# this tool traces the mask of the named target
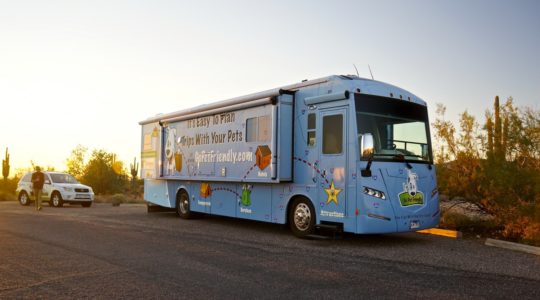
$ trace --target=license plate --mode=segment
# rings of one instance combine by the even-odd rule
[[[410,224],[410,228],[412,229],[416,229],[420,227],[420,222],[418,221],[411,221]]]

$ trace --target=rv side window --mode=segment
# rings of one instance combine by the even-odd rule
[[[271,119],[269,115],[264,115],[266,116],[260,116],[258,119],[258,140],[259,142],[263,142],[270,141],[271,129],[270,131],[271,125]]]
[[[316,142],[316,114],[311,112],[308,116],[307,136],[307,145],[311,147],[315,146]]]
[[[270,140],[271,136],[271,119],[269,115],[259,116],[261,117],[250,118],[246,120],[246,142],[266,142]]]
[[[257,118],[250,118],[246,120],[246,142],[252,142],[257,141],[257,124],[258,126]]]
[[[323,154],[339,154],[343,152],[343,115],[332,115],[328,116],[323,116]]]

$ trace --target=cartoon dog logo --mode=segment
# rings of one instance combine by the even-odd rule
[[[417,184],[416,182],[418,178],[417,175],[409,170],[406,171],[408,171],[407,182],[402,184],[405,192],[406,192],[413,197],[417,194]]]
[[[176,129],[174,128],[167,128],[167,137],[165,145],[165,155],[167,164],[166,168],[167,172],[167,175],[172,175],[174,171],[175,165],[175,158],[174,160],[175,149]]]
[[[401,206],[405,207],[413,205],[424,205],[424,197],[422,192],[418,191],[417,184],[418,177],[416,173],[414,173],[410,170],[406,170],[408,171],[406,182],[403,183],[403,192],[399,193],[398,197],[400,201]]]

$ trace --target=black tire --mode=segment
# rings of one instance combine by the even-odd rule
[[[51,196],[50,203],[53,207],[62,207],[64,203],[62,197],[60,193],[55,191],[56,192],[53,192]]]
[[[289,218],[288,219],[291,230],[295,236],[303,238],[314,233],[315,229],[316,219],[316,213],[311,201],[303,197],[295,199],[290,207],[289,214],[288,212]]]
[[[92,203],[93,202],[83,202],[81,203],[82,207],[91,207]]]
[[[177,193],[176,202],[176,214],[181,218],[185,219],[189,219],[193,217],[193,214],[190,209],[190,205],[189,196],[185,190],[182,190]]]
[[[30,202],[30,200],[29,196],[25,191],[21,191],[19,194],[18,199],[19,203],[24,206],[28,206]]]

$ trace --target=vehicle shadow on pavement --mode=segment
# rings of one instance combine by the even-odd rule
[[[344,244],[352,246],[364,246],[388,248],[397,245],[403,246],[429,244],[434,242],[424,235],[412,232],[385,234],[367,234],[363,235],[350,233],[338,233],[334,235],[330,233],[325,232],[315,238],[306,238],[302,240],[308,241],[319,246]],[[201,222],[213,227],[215,225],[225,232],[233,231],[248,232],[252,234],[259,234],[277,235],[281,237],[288,237],[296,239],[287,224],[278,224],[252,220],[212,215],[201,215],[189,220],[180,219],[174,212],[153,212],[148,214],[148,217],[155,218],[178,219],[179,222],[187,222],[188,225],[193,222],[197,222],[199,228]]]

